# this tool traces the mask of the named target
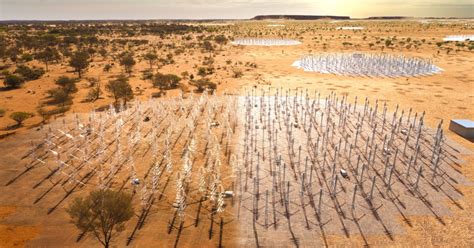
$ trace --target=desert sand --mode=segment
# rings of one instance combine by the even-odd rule
[[[112,34],[100,33],[96,37],[107,40],[117,39],[146,40],[149,44],[131,45],[104,45],[108,52],[106,59],[96,52],[89,67],[77,84],[78,92],[74,94],[70,110],[63,114],[52,116],[45,124],[60,125],[63,120],[71,120],[75,114],[87,116],[90,111],[106,108],[115,100],[104,90],[107,82],[124,72],[117,59],[119,53],[125,50],[133,51],[137,63],[133,68],[129,78],[136,101],[145,102],[157,91],[149,80],[142,79],[142,73],[151,66],[141,56],[154,48],[160,59],[171,53],[175,63],[167,64],[158,61],[153,66],[153,72],[170,73],[183,77],[178,88],[166,91],[166,98],[176,97],[181,89],[187,96],[195,89],[189,76],[182,76],[184,71],[198,79],[198,67],[214,67],[214,72],[204,77],[217,84],[216,95],[245,95],[250,91],[300,90],[317,91],[323,96],[333,93],[353,99],[357,96],[361,105],[366,98],[373,104],[377,99],[380,104],[387,103],[389,113],[393,113],[397,105],[402,109],[425,114],[425,126],[435,130],[440,120],[445,120],[442,128],[446,138],[460,149],[458,172],[467,181],[457,186],[463,196],[454,201],[444,198],[441,203],[446,209],[440,220],[431,214],[410,214],[407,221],[395,213],[393,223],[401,230],[390,235],[375,232],[363,235],[356,231],[346,235],[339,231],[330,232],[324,238],[316,231],[300,230],[304,235],[315,239],[313,244],[340,247],[380,246],[391,247],[421,246],[426,247],[452,246],[469,247],[474,245],[474,183],[474,143],[448,130],[449,119],[474,119],[474,110],[471,106],[474,100],[473,51],[467,48],[473,44],[466,41],[464,46],[457,46],[456,42],[442,43],[447,35],[471,35],[474,31],[472,19],[449,23],[430,22],[426,24],[414,19],[398,21],[292,21],[275,22],[267,21],[244,21],[228,23],[187,23],[196,27],[203,27],[202,31],[168,35],[138,34],[128,37],[118,31]],[[0,91],[0,108],[6,111],[0,119],[0,134],[10,134],[0,141],[0,247],[53,247],[59,244],[68,247],[97,247],[98,243],[90,234],[78,240],[79,232],[70,221],[65,209],[73,197],[86,194],[94,187],[88,186],[74,191],[64,202],[60,201],[65,193],[64,189],[47,180],[42,185],[34,186],[50,172],[44,167],[23,173],[28,161],[20,158],[31,148],[31,141],[41,142],[46,131],[36,107],[45,103],[48,90],[56,87],[54,81],[60,76],[77,76],[68,64],[68,57],[49,65],[47,72],[39,79],[27,82],[19,89]],[[340,76],[299,70],[291,65],[304,54],[358,52],[394,54],[429,59],[444,71],[435,75],[403,78]],[[219,220],[215,220],[213,238],[208,238],[211,220],[205,217],[199,225],[185,228],[180,235],[179,247],[206,247],[222,245],[227,247],[256,246],[249,230],[242,230],[242,226],[250,223],[235,217],[237,209],[235,202],[227,202],[223,218],[230,221],[224,225],[220,242]],[[138,231],[130,243],[133,248],[154,245],[160,247],[173,247],[177,238],[177,230],[168,233],[168,222],[173,218],[174,210],[167,204],[159,202],[153,206],[143,228]],[[231,44],[232,39],[245,37],[295,39],[303,44],[293,46],[240,46]],[[293,246],[286,229],[270,232],[262,229],[265,235],[260,245]],[[90,88],[87,78],[99,79],[104,94],[95,102],[84,102]],[[229,37],[227,44],[214,44],[214,51],[204,51],[201,36],[222,35]],[[138,216],[127,223],[127,228],[114,241],[115,247],[125,246],[137,223]],[[16,111],[37,113],[19,128],[10,128],[16,123],[7,116]],[[7,26],[8,32],[0,34],[8,37],[25,26]],[[3,62],[12,73],[16,66],[14,62],[4,58]],[[23,63],[30,66],[44,67],[43,63],[35,60]],[[340,30],[341,26],[364,27],[360,30]],[[103,71],[104,64],[114,64],[109,72]],[[177,193],[170,189],[165,195],[171,199]],[[189,206],[188,211],[194,213],[198,209],[196,204]],[[137,165],[138,170],[144,173],[148,166]],[[226,189],[231,189],[231,180],[223,182]],[[31,34],[39,32],[32,27],[26,27]],[[47,213],[59,200],[59,205],[53,212]],[[385,47],[388,38],[393,45]],[[131,23],[129,28],[133,30],[136,23]],[[177,154],[174,162],[180,163]],[[225,160],[222,166],[230,166]],[[185,149],[179,144],[176,149]],[[140,204],[136,199],[135,203],[138,208]],[[171,123],[176,120],[165,120]]]

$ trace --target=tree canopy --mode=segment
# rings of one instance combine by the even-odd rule
[[[179,76],[172,74],[164,74],[157,72],[159,73],[156,73],[153,79],[153,86],[156,87],[157,87],[162,90],[173,89],[177,87],[181,79]]]
[[[158,56],[157,57],[156,53],[152,52],[149,52],[144,55],[144,59],[148,61],[150,66],[150,69],[152,69],[153,63],[157,60]]]
[[[58,85],[68,94],[77,92],[78,90],[76,86],[77,79],[73,78],[70,78],[66,76],[61,76],[56,80],[56,84]]]
[[[114,236],[119,232],[124,231],[124,224],[131,219],[134,213],[132,205],[132,199],[130,195],[123,192],[108,190],[96,190],[98,191],[93,191],[85,198],[80,197],[75,199],[72,204],[68,207],[67,211],[72,219],[72,221],[80,231],[92,233],[104,247],[110,247],[110,244]]]
[[[69,63],[71,67],[73,67],[78,74],[78,77],[81,78],[82,74],[83,71],[88,68],[89,64],[89,55],[87,52],[83,51],[77,51],[72,55]]]
[[[125,104],[128,100],[134,99],[132,98],[134,97],[132,88],[128,81],[128,79],[124,75],[120,75],[117,79],[109,81],[106,85],[106,90],[113,95],[114,98],[116,103],[121,99],[124,100]]]
[[[29,81],[34,80],[41,78],[42,74],[43,76],[45,72],[42,68],[33,67],[31,68],[25,65],[18,65],[14,73],[20,74],[25,80],[25,81]]]
[[[131,53],[126,52],[122,54],[120,60],[120,65],[124,66],[125,71],[130,75],[132,71],[133,66],[137,63],[136,62]]]
[[[214,91],[217,87],[217,85],[209,80],[208,78],[204,78],[194,81],[193,80],[190,84],[196,87],[196,92],[200,93],[204,91],[205,90]]]
[[[60,56],[59,53],[56,48],[47,47],[42,51],[36,54],[35,58],[41,61],[45,64],[45,68],[47,72],[48,70],[48,65],[50,62],[59,60]]]
[[[13,112],[9,117],[17,123],[17,126],[21,126],[24,120],[25,120],[34,116],[32,113],[22,112]]]

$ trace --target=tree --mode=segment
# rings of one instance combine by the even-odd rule
[[[202,44],[202,47],[205,51],[210,52],[214,50],[214,48],[212,44],[208,41],[204,41]]]
[[[19,48],[15,47],[11,47],[5,51],[6,55],[10,58],[10,60],[16,64],[17,64],[18,60],[18,58],[21,54],[21,52]]]
[[[202,67],[199,67],[198,70],[197,76],[198,75],[202,77],[206,76],[207,75],[207,71],[206,68]]]
[[[192,85],[196,87],[196,92],[200,93],[204,91],[204,90],[208,90],[212,92],[217,88],[217,85],[206,78],[202,78],[202,79],[197,80],[190,83]]]
[[[131,75],[132,69],[136,62],[134,59],[132,54],[127,52],[126,52],[122,54],[120,60],[120,65],[124,66],[125,71],[130,75]]]
[[[90,47],[88,48],[86,49],[88,50],[86,50],[88,54],[89,54],[91,58],[93,58],[95,53],[96,53],[96,50],[94,48]]]
[[[40,104],[41,105],[38,105],[36,109],[38,114],[40,115],[42,119],[42,123],[46,123],[46,122],[50,117],[51,116],[45,108]]]
[[[185,79],[187,79],[189,77],[189,73],[186,71],[185,71],[181,73],[181,77]]]
[[[157,59],[158,58],[156,54],[157,53],[151,52],[149,52],[144,55],[144,59],[148,61],[150,66],[150,71],[152,68],[153,64]]]
[[[22,77],[14,74],[8,74],[7,76],[6,74],[4,81],[4,85],[5,87],[14,89],[15,88],[19,88],[25,81]]]
[[[62,88],[57,88],[55,89],[51,89],[47,91],[51,100],[47,103],[52,104],[57,104],[63,106],[64,106],[68,103],[70,103],[71,98],[68,92],[67,92]]]
[[[222,45],[223,45],[227,44],[228,40],[226,37],[227,36],[221,35],[217,35],[214,39],[216,43],[220,45],[220,49],[222,49]]]
[[[23,121],[34,116],[32,113],[22,112],[13,112],[9,117],[17,123],[16,126],[19,127],[22,125]]]
[[[87,52],[83,51],[76,51],[72,56],[69,63],[71,67],[73,67],[78,74],[78,77],[81,78],[82,74],[82,73],[89,65],[89,55]]]
[[[108,52],[107,51],[105,48],[101,48],[99,51],[99,54],[103,57],[104,61],[107,57]]]
[[[78,90],[76,86],[77,79],[73,78],[70,78],[66,76],[61,76],[56,80],[56,84],[58,85],[68,94],[77,92]]]
[[[103,246],[108,248],[114,236],[125,229],[125,222],[131,219],[134,214],[134,211],[132,205],[132,197],[128,194],[123,192],[110,190],[99,190],[93,191],[85,198],[80,197],[75,199],[66,211],[68,212],[75,226],[82,232],[87,232],[92,233]]]
[[[115,101],[117,104],[119,99],[123,99],[125,103],[129,100],[133,99],[133,93],[132,88],[128,81],[128,79],[123,75],[121,75],[116,79],[108,82],[106,86],[106,90],[111,93],[114,97]]]
[[[95,101],[101,97],[102,91],[100,85],[100,81],[98,80],[96,81],[95,81],[88,93],[86,100],[94,102]]]
[[[45,68],[47,72],[48,70],[48,63],[53,61],[57,61],[60,57],[59,53],[55,48],[47,47],[42,51],[37,54],[36,54],[35,58],[45,63]]]
[[[169,89],[173,89],[177,87],[181,79],[179,76],[172,74],[164,74],[157,72],[159,73],[156,73],[153,79],[153,86],[156,87],[160,88],[162,90]]]
[[[3,38],[4,37],[0,37],[0,61],[1,59],[4,63],[6,53],[7,47]]]

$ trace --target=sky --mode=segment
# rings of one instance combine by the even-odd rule
[[[345,15],[354,18],[360,18],[372,16],[402,16],[425,17],[474,17],[474,0],[343,0],[201,0],[0,0],[0,20],[77,20],[120,19],[247,19],[256,15],[277,14],[324,15]]]

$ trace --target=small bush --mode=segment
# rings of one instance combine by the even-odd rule
[[[182,79],[178,76],[173,74],[168,74],[156,73],[153,79],[153,86],[156,87],[160,88],[162,90],[173,89],[177,88],[179,83],[181,80]]]
[[[152,80],[153,78],[153,74],[151,70],[145,70],[144,72],[143,70],[142,78],[140,79],[145,80]]]
[[[202,93],[205,89],[206,90],[213,92],[217,87],[217,85],[206,78],[204,78],[191,82],[190,84],[196,87],[196,90],[194,90],[198,93]]]
[[[21,86],[25,81],[23,78],[23,77],[13,74],[9,74],[5,76],[4,82],[4,86],[8,88],[17,88],[21,87]]]
[[[19,65],[15,71],[13,72],[19,74],[27,81],[35,80],[41,78],[41,76],[45,73],[44,69],[40,68],[33,67],[31,68],[27,66],[23,65]]]
[[[109,72],[112,67],[112,65],[108,64],[106,64],[103,69],[104,72]]]
[[[78,90],[76,86],[77,79],[73,78],[70,78],[66,76],[61,76],[56,80],[56,84],[58,85],[68,94],[77,92]]]
[[[51,104],[59,104],[63,106],[70,103],[71,102],[71,98],[70,96],[64,89],[60,88],[58,88],[54,89],[48,90],[48,95],[49,93],[51,100],[50,99],[48,103]]]
[[[89,90],[88,94],[85,100],[87,101],[85,102],[91,102],[95,101],[100,98],[101,93],[102,95],[102,91],[99,84]]]
[[[233,69],[233,77],[235,78],[239,78],[243,76],[243,74],[242,70],[238,69]]]

